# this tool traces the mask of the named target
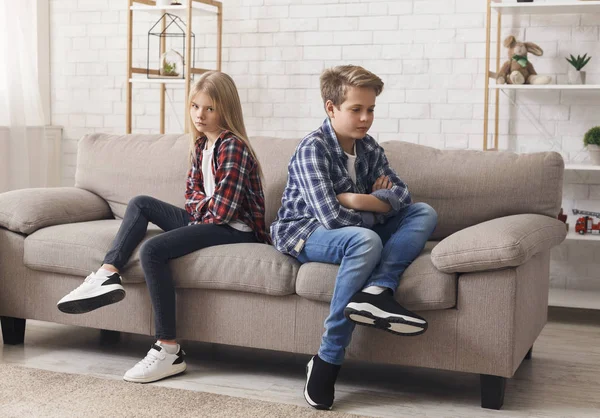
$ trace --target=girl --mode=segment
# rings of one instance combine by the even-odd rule
[[[146,241],[140,249],[140,258],[155,314],[156,341],[144,359],[125,373],[124,379],[131,382],[148,383],[180,373],[186,369],[185,354],[176,341],[176,326],[175,289],[167,261],[210,246],[236,243],[271,242],[265,228],[263,192],[261,182],[261,167],[248,139],[243,119],[239,96],[234,81],[225,73],[213,71],[205,73],[194,85],[189,95],[189,108],[192,125],[190,153],[191,167],[187,178],[185,210],[148,196],[136,196],[129,203],[118,233],[99,270],[86,278],[83,284],[58,301],[58,308],[64,313],[84,313],[121,300],[126,296],[119,272],[129,259],[133,251],[145,236],[149,221],[166,231]]]

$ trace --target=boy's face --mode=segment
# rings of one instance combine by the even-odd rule
[[[376,99],[376,95],[374,89],[361,87],[348,87],[345,101],[341,104],[339,110],[329,99],[326,103],[326,109],[331,121],[334,130],[339,139],[345,140],[352,139],[361,139],[365,137],[373,122],[374,118],[374,111]]]

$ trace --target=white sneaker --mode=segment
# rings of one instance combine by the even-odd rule
[[[62,298],[57,304],[58,309],[63,312],[71,314],[86,313],[101,307],[107,305],[121,301],[125,296],[125,291],[121,283],[121,277],[117,272],[108,277],[94,273],[91,273],[81,285]]]
[[[149,383],[184,372],[187,366],[184,359],[185,353],[180,347],[177,354],[169,354],[157,341],[152,347],[145,357],[132,368],[125,373],[123,379],[127,381],[139,383]]]

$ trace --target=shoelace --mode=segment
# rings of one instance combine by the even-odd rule
[[[69,294],[70,295],[76,292],[83,284],[87,283],[91,283],[95,277],[95,273],[93,272],[85,278],[83,283],[79,286],[71,291]]]
[[[153,365],[156,361],[164,359],[163,358],[163,356],[160,356],[160,352],[156,351],[155,349],[151,349],[147,354],[145,358],[141,360],[138,364],[139,364],[145,367],[149,367]]]
[[[87,276],[84,282],[90,283],[94,281],[95,279],[99,279],[103,278],[106,279],[107,277],[95,275],[97,274],[95,272],[91,272],[91,274]]]

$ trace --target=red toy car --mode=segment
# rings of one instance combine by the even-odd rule
[[[575,231],[580,234],[583,235],[587,233],[594,234],[600,234],[600,223],[593,223],[593,217],[600,217],[600,213],[585,211],[581,211],[576,209],[572,209],[574,214],[583,214],[589,216],[584,216],[577,219],[575,227]]]

